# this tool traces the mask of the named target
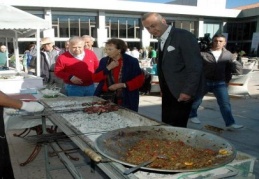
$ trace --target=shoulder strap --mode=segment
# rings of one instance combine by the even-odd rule
[[[114,84],[114,80],[112,72],[112,70],[110,70],[108,74],[108,76],[106,80],[107,80],[106,83],[107,83],[107,87],[112,86],[110,85]],[[107,62],[107,66],[106,64],[107,67],[111,62],[112,60],[110,57]]]

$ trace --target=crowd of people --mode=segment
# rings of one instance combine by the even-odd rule
[[[197,124],[201,122],[197,116],[197,110],[202,101],[202,99],[207,92],[212,92],[216,98],[223,118],[227,128],[235,129],[239,129],[244,126],[236,124],[235,120],[232,114],[230,102],[227,90],[227,85],[233,73],[235,73],[236,65],[234,55],[225,48],[226,40],[225,36],[221,34],[216,34],[212,39],[212,47],[201,53],[196,37],[191,32],[168,25],[164,17],[157,13],[150,12],[143,15],[141,20],[143,25],[151,35],[159,39],[158,48],[157,50],[151,47],[138,49],[134,46],[130,52],[126,42],[121,39],[115,38],[109,39],[106,43],[104,48],[99,48],[93,47],[94,40],[91,36],[85,35],[81,37],[75,36],[66,41],[63,49],[57,48],[53,39],[48,37],[41,38],[40,67],[40,76],[43,78],[44,84],[60,87],[67,96],[91,96],[95,95],[137,112],[139,107],[139,90],[143,85],[145,81],[145,75],[139,64],[139,60],[143,59],[150,58],[152,65],[157,64],[157,71],[162,99],[162,111],[161,118],[164,123],[177,127],[187,127],[188,120]],[[43,111],[43,105],[32,103],[28,104],[17,100],[11,100],[4,94],[0,92],[0,113],[4,107],[8,107],[22,109],[32,112]],[[0,165],[0,178],[13,178],[12,171],[8,159],[9,155],[2,123],[3,119],[0,119],[0,141],[4,147],[2,150],[6,152],[7,158],[1,158],[1,162],[7,161],[5,167],[4,163]],[[37,74],[37,64],[35,43],[29,45],[24,54],[24,61],[23,63],[25,72],[32,74]],[[0,48],[0,67],[6,63],[6,47],[2,45]],[[6,166],[8,169],[8,173],[4,172]]]
[[[151,47],[144,48],[140,48],[138,49],[137,47],[133,47],[132,50],[129,48],[128,47],[125,53],[134,57],[135,58],[137,58],[139,60],[145,60],[149,59],[150,60],[150,64],[152,67],[152,65],[157,63],[157,50],[159,49],[154,49],[154,47],[150,46]]]
[[[150,59],[151,65],[156,67],[156,72],[158,75],[162,98],[162,121],[175,126],[186,127],[188,120],[197,124],[201,123],[197,115],[197,110],[202,101],[202,99],[207,92],[213,92],[219,105],[222,115],[227,127],[238,128],[244,127],[236,124],[231,111],[231,107],[227,91],[227,85],[231,78],[232,74],[238,74],[237,64],[241,64],[234,59],[235,55],[225,49],[226,41],[225,37],[220,34],[216,34],[212,39],[212,46],[205,51],[201,51],[196,37],[191,33],[185,30],[175,28],[167,24],[164,18],[159,13],[145,13],[142,18],[142,23],[149,33],[158,39],[158,50],[151,47],[137,49],[135,46],[130,50],[125,41],[115,38],[107,41],[104,48],[93,47],[94,40],[90,35],[76,36],[71,38],[65,42],[64,48],[57,48],[52,38],[46,37],[41,39],[41,45],[40,60],[36,60],[36,45],[33,43],[29,44],[24,54],[23,61],[24,71],[30,74],[37,75],[37,61],[40,61],[40,75],[46,85],[54,85],[61,88],[61,92],[68,96],[90,96],[95,95],[104,97],[104,92],[108,96],[112,97],[115,102],[137,111],[139,99],[139,90],[143,88],[143,84],[150,83],[150,74],[139,67],[139,61],[143,59]],[[0,65],[3,66],[6,62],[6,48],[3,44],[0,49]]]
[[[43,78],[44,84],[61,88],[61,92],[69,96],[85,96],[100,95],[104,96],[104,92],[109,93],[113,92],[112,98],[116,97],[116,103],[127,107],[136,111],[138,110],[139,92],[148,77],[147,73],[140,68],[139,61],[143,59],[150,59],[151,65],[156,66],[162,97],[162,121],[175,126],[186,127],[188,120],[196,124],[201,123],[197,116],[197,110],[202,101],[203,96],[208,92],[213,92],[216,98],[227,127],[238,128],[244,127],[236,124],[231,111],[231,107],[227,91],[227,85],[233,73],[237,74],[235,70],[235,65],[239,63],[234,60],[234,55],[225,49],[226,41],[225,37],[220,34],[216,34],[212,39],[212,46],[205,52],[200,49],[196,37],[191,33],[185,30],[175,28],[167,24],[164,18],[159,13],[145,13],[142,18],[142,23],[149,33],[159,39],[158,48],[156,50],[152,47],[138,49],[134,46],[131,51],[125,42],[120,39],[112,39],[107,41],[105,48],[101,48],[93,47],[94,40],[90,35],[76,36],[71,38],[65,42],[64,48],[57,48],[52,38],[46,37],[41,39],[41,45],[40,60],[36,60],[36,45],[31,42],[24,53],[23,60],[24,71],[30,74],[37,75],[37,62],[40,62],[40,76]],[[7,61],[6,48],[3,44],[0,49],[0,65],[3,66]]]

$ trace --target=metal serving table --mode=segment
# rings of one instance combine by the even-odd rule
[[[131,111],[124,109],[120,109],[117,111],[107,113],[97,114],[88,114],[82,110],[79,110],[86,107],[82,107],[82,103],[90,103],[103,100],[97,97],[66,97],[62,98],[58,98],[58,100],[54,98],[44,99],[40,99],[41,103],[45,105],[45,116],[43,116],[43,129],[45,125],[45,118],[47,118],[68,136],[82,151],[86,152],[87,148],[96,152],[96,150],[94,145],[95,139],[103,133],[117,129],[126,127],[139,126],[143,126],[160,125],[160,123]],[[126,168],[122,165],[116,162],[97,162],[96,166],[100,168],[108,177],[113,178],[138,178],[133,175],[134,174],[126,176],[123,173]],[[65,163],[66,167],[75,178],[81,178],[80,174],[69,160],[67,160],[65,155],[60,156]],[[46,172],[49,173],[48,157],[46,152],[45,158],[46,160]],[[57,148],[54,142],[51,142],[52,148]],[[44,144],[46,151],[47,149],[48,145]],[[51,177],[48,173],[47,175],[49,178]]]
[[[156,173],[143,171],[141,170],[133,174],[125,175],[122,173],[128,168],[119,163],[111,161],[104,156],[100,155],[102,159],[100,162],[94,162],[96,158],[96,155],[98,160],[98,153],[95,147],[95,142],[98,137],[104,133],[118,129],[127,127],[146,126],[162,126],[166,125],[132,111],[125,109],[121,109],[112,112],[97,114],[99,113],[89,114],[81,110],[87,106],[82,106],[83,103],[89,104],[102,100],[97,97],[65,97],[63,98],[53,98],[40,100],[45,106],[45,110],[42,119],[44,128],[46,119],[47,118],[61,130],[84,152],[90,151],[94,153],[94,155],[89,155],[95,165],[99,168],[110,178],[132,178],[130,179],[139,178],[161,178],[165,179],[178,178],[184,178],[185,175],[191,178],[192,172],[188,172],[179,174],[173,173]],[[245,165],[239,160],[231,163],[226,167],[222,167],[212,170],[208,175],[204,170],[204,175],[214,176],[213,174],[220,174],[219,178],[221,178],[238,175],[238,173],[243,172],[240,168],[231,167],[236,165]],[[81,174],[77,171],[75,166],[71,162],[63,153],[57,153],[74,178],[82,178]],[[248,173],[252,171],[254,159],[247,157],[245,159],[249,166],[250,164]],[[45,153],[47,178],[51,178],[49,173],[48,156],[46,151]],[[60,150],[54,142],[50,142],[50,144],[56,151]],[[48,144],[45,143],[44,147],[47,152]],[[199,177],[203,172],[195,173]]]

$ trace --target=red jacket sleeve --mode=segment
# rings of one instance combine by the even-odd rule
[[[131,91],[135,90],[139,88],[143,85],[144,81],[144,74],[141,74],[137,76],[131,80],[126,82],[127,86],[129,91]]]
[[[71,74],[64,72],[64,67],[65,67],[63,63],[62,62],[62,55],[60,55],[57,59],[56,63],[55,64],[54,72],[56,76],[64,80],[65,80],[69,79]]]
[[[106,75],[105,75],[103,70],[98,72],[97,72],[92,75],[93,81],[95,82],[99,82],[105,79],[106,79]]]

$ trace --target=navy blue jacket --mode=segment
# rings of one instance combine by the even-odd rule
[[[122,77],[121,82],[124,83],[142,74],[141,68],[139,67],[139,63],[137,59],[127,54],[123,54],[123,58]],[[123,103],[122,106],[137,112],[138,111],[139,101],[139,89],[134,89],[136,90],[129,91],[128,88],[123,88],[122,94],[123,100],[122,99]],[[106,67],[109,59],[108,55],[107,57],[102,58],[100,61],[99,66],[96,70],[95,73],[102,71],[106,74],[110,73],[109,72]],[[96,96],[100,96],[105,80],[101,80],[103,81],[100,81],[95,91],[94,95]]]

